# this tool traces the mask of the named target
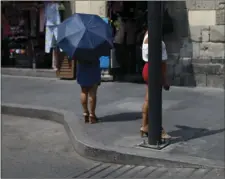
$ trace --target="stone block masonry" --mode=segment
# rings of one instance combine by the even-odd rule
[[[210,40],[208,41],[215,42],[219,42],[224,43],[225,41],[225,26],[223,25],[217,25],[215,26],[211,26],[210,29],[209,33],[210,35]]]
[[[170,76],[173,75],[173,79],[174,85],[203,86],[223,87],[224,81],[224,74],[225,52],[225,40],[224,25],[214,25],[212,26],[190,26],[189,40],[183,38],[183,44],[180,49],[180,53],[178,57],[177,62],[173,67],[169,67],[171,72]]]
[[[174,20],[175,27],[176,31],[171,39],[167,40],[168,52],[174,54],[169,56],[168,69],[169,77],[174,85],[193,86],[207,86],[224,88],[224,74],[225,52],[225,0],[186,0],[185,6],[180,3],[174,2],[174,4],[170,12]],[[188,23],[188,34],[184,35],[181,31],[185,30],[178,26],[186,27],[185,23]],[[188,19],[187,22],[178,20],[182,18],[181,11],[186,12],[187,15],[182,17]],[[180,42],[173,45],[173,38]],[[176,52],[171,48],[176,46]],[[176,17],[179,11],[179,18]]]
[[[225,2],[221,3],[220,3],[216,11],[216,24],[219,25],[225,25]]]

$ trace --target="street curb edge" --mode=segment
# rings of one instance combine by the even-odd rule
[[[2,114],[10,115],[27,117],[36,118],[53,121],[59,123],[63,125],[69,137],[76,152],[82,156],[91,159],[103,162],[134,165],[140,165],[168,167],[179,167],[202,168],[224,168],[224,164],[219,161],[215,161],[206,159],[201,159],[201,160],[197,157],[180,156],[172,155],[174,156],[163,155],[163,153],[157,152],[151,156],[147,156],[139,155],[134,152],[129,152],[124,148],[115,148],[104,146],[103,144],[92,141],[86,137],[84,137],[84,129],[80,122],[78,117],[72,112],[51,108],[26,105],[3,103],[1,107]]]

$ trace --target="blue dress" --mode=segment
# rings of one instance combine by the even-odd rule
[[[92,86],[101,82],[101,72],[100,63],[98,64],[80,64],[78,61],[77,66],[77,71],[76,69],[77,75],[77,83],[82,87],[92,87]]]

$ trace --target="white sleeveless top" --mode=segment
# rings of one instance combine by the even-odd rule
[[[142,48],[142,57],[145,62],[148,62],[148,43],[146,44],[143,42],[148,38],[148,34],[146,34],[143,41]],[[162,60],[164,61],[168,59],[166,48],[165,44],[162,40]]]

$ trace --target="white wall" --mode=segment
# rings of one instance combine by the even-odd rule
[[[73,8],[73,13],[77,12],[78,13],[83,13],[96,14],[100,16],[105,17],[107,13],[106,6],[106,1],[96,1],[90,0],[88,1],[71,1],[71,5]]]

